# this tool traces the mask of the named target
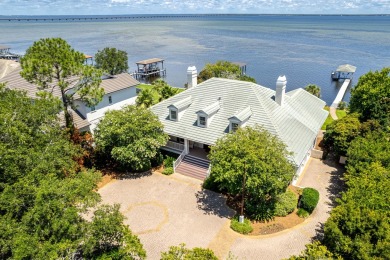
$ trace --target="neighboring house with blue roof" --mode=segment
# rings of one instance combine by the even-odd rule
[[[329,113],[324,109],[325,102],[301,88],[285,93],[287,81],[285,76],[279,77],[276,84],[276,91],[254,83],[220,78],[213,78],[196,85],[196,70],[193,66],[188,69],[189,85],[187,90],[176,95],[155,105],[151,109],[159,118],[164,126],[164,130],[171,138],[163,149],[182,154],[183,162],[178,165],[177,172],[192,176],[201,179],[206,177],[208,162],[206,156],[210,145],[214,145],[219,137],[235,131],[240,127],[259,125],[278,137],[286,144],[289,151],[293,152],[291,160],[296,166],[298,177],[303,169],[309,157],[316,140],[317,134]],[[202,171],[196,168],[196,164],[202,166]]]

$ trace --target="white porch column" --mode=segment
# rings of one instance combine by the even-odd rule
[[[188,139],[184,139],[184,148],[185,154],[188,154],[189,152],[189,143]]]

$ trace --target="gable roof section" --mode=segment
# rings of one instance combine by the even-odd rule
[[[0,83],[6,83],[6,87],[10,89],[25,91],[28,97],[33,98],[37,98],[37,92],[42,91],[38,89],[37,85],[35,85],[31,83],[26,80],[20,75],[21,69],[20,64],[19,67],[1,79],[0,78]],[[51,93],[56,97],[62,98],[61,97],[61,92],[59,88],[55,86],[54,86],[44,90]]]
[[[180,100],[179,100],[172,104],[167,107],[172,107],[180,111],[181,110],[184,108],[188,107],[192,102],[192,97],[190,96],[188,96],[184,98]]]
[[[122,73],[112,77],[108,77],[108,78],[102,80],[101,87],[104,88],[106,94],[107,94],[121,90],[130,87],[136,86],[140,84],[140,82],[135,79],[128,73]]]
[[[252,112],[250,106],[247,107],[242,110],[237,112],[236,114],[229,118],[229,120],[231,119],[235,119],[241,122],[245,121],[245,120],[249,119],[249,118],[252,114]]]
[[[86,118],[80,113],[79,112],[72,109],[67,110],[69,111],[72,117],[74,123],[77,128],[80,129],[89,126],[90,124]],[[58,116],[60,120],[60,124],[63,128],[66,125],[64,113],[62,110],[58,115]]]
[[[0,83],[7,82],[6,86],[11,89],[15,89],[25,91],[27,92],[27,96],[31,98],[35,98],[37,97],[36,93],[40,91],[37,86],[31,83],[26,80],[20,75],[21,69],[20,64],[19,67],[4,77],[5,78],[0,79]],[[106,95],[120,90],[135,86],[141,83],[136,80],[128,73],[121,73],[113,77],[109,77],[102,80],[101,86],[104,90]],[[61,91],[54,83],[53,86],[45,90],[46,91],[52,93],[56,97],[62,98]],[[76,100],[80,98],[79,95],[75,94],[74,99]],[[77,79],[75,78],[72,80],[77,84]]]
[[[218,101],[215,102],[205,108],[198,111],[197,113],[202,113],[207,115],[208,116],[212,115],[217,112],[220,108],[220,102]]]
[[[327,117],[328,112],[323,109],[326,103],[302,89],[294,90],[286,94],[284,106],[279,106],[273,99],[275,91],[250,82],[216,78],[212,78],[155,105],[150,109],[157,115],[164,126],[165,132],[171,135],[210,145],[215,144],[216,140],[229,132],[229,118],[235,116],[240,120],[248,118],[247,125],[252,126],[258,124],[271,133],[278,136],[287,146],[289,151],[293,152],[292,159],[296,165],[300,165],[308,150],[312,145],[318,131]],[[213,116],[213,120],[207,128],[197,127],[197,112],[205,108],[219,101],[220,107],[217,113]],[[189,97],[192,99],[192,104],[187,108],[179,121],[170,121],[168,115],[169,111],[168,106]]]

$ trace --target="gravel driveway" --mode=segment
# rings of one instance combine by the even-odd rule
[[[316,159],[311,159],[298,185],[305,187],[313,187],[320,191],[320,200],[318,206],[310,217],[298,226],[275,234],[249,237],[240,235],[229,229],[229,218],[235,213],[225,205],[225,200],[221,195],[208,191],[202,191],[200,181],[176,174],[165,176],[157,173],[153,174],[139,175],[113,181],[99,190],[104,203],[120,203],[122,212],[128,218],[125,222],[141,240],[147,252],[148,259],[159,259],[161,252],[167,250],[170,246],[185,243],[189,248],[196,247],[209,247],[221,258],[225,258],[230,251],[241,259],[282,259],[294,254],[298,254],[305,248],[305,244],[310,243],[312,238],[321,234],[322,225],[329,216],[329,212],[332,206],[333,195],[339,192],[339,177],[342,171],[333,164]]]

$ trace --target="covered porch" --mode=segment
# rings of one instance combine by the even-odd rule
[[[184,151],[185,155],[189,155],[195,157],[208,161],[209,145],[204,144],[186,139],[172,136],[170,136],[170,138],[165,146],[162,147],[162,149],[180,154]]]

